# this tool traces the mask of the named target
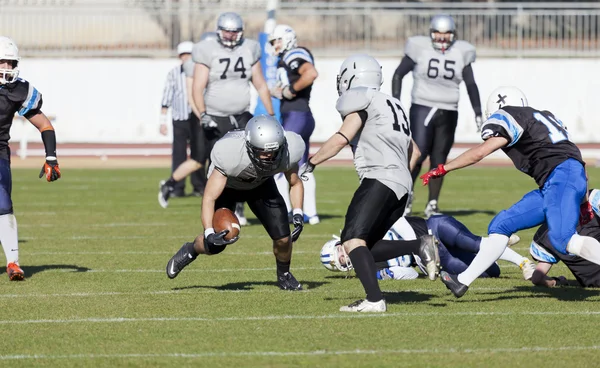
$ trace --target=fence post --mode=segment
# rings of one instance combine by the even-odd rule
[[[517,57],[522,59],[523,55],[523,41],[524,43],[523,36],[523,24],[522,26],[524,12],[522,4],[519,4],[517,8],[517,20],[518,18],[517,27]]]

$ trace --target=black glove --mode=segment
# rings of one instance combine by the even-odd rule
[[[294,229],[291,234],[292,242],[296,242],[299,237],[303,229],[304,222],[304,218],[303,214],[298,213],[293,215],[292,222],[294,226]]]
[[[229,230],[224,230],[218,233],[212,233],[205,237],[205,242],[210,244],[214,246],[222,246],[231,244],[236,242],[239,238],[238,236],[235,237],[230,240],[228,240],[224,239],[224,237],[228,232],[229,234]]]
[[[309,178],[305,175],[314,171],[315,167],[316,166],[309,161],[311,160],[308,160],[300,169],[301,172],[300,177],[303,181],[307,181],[308,179]]]
[[[44,177],[45,176],[48,182],[51,182],[56,180],[60,178],[61,176],[60,168],[56,159],[52,160],[47,159],[40,172],[39,177],[40,178]]]

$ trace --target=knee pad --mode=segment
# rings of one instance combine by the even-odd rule
[[[215,255],[220,253],[224,251],[227,246],[226,245],[220,246],[213,245],[206,242],[204,243],[205,249],[208,253],[208,255]]]

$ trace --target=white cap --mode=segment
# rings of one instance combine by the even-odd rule
[[[181,42],[177,47],[177,51],[178,55],[189,53],[191,54],[193,49],[193,42],[189,41],[183,41],[185,42]]]

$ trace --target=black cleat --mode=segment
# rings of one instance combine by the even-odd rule
[[[462,297],[466,292],[468,290],[468,286],[463,284],[458,281],[457,275],[453,275],[443,271],[440,274],[440,278],[447,288],[453,293],[456,298]]]
[[[197,258],[197,256],[193,256],[191,252],[193,251],[193,243],[185,243],[175,255],[171,258],[167,264],[166,269],[167,276],[171,279],[175,278],[184,268]]]
[[[279,287],[283,290],[289,290],[296,291],[303,290],[301,285],[290,272],[286,272],[278,276],[278,283]]]
[[[168,204],[168,201],[174,191],[173,187],[166,184],[166,181],[161,181],[159,184],[158,200],[159,204],[162,208],[167,208]]]

